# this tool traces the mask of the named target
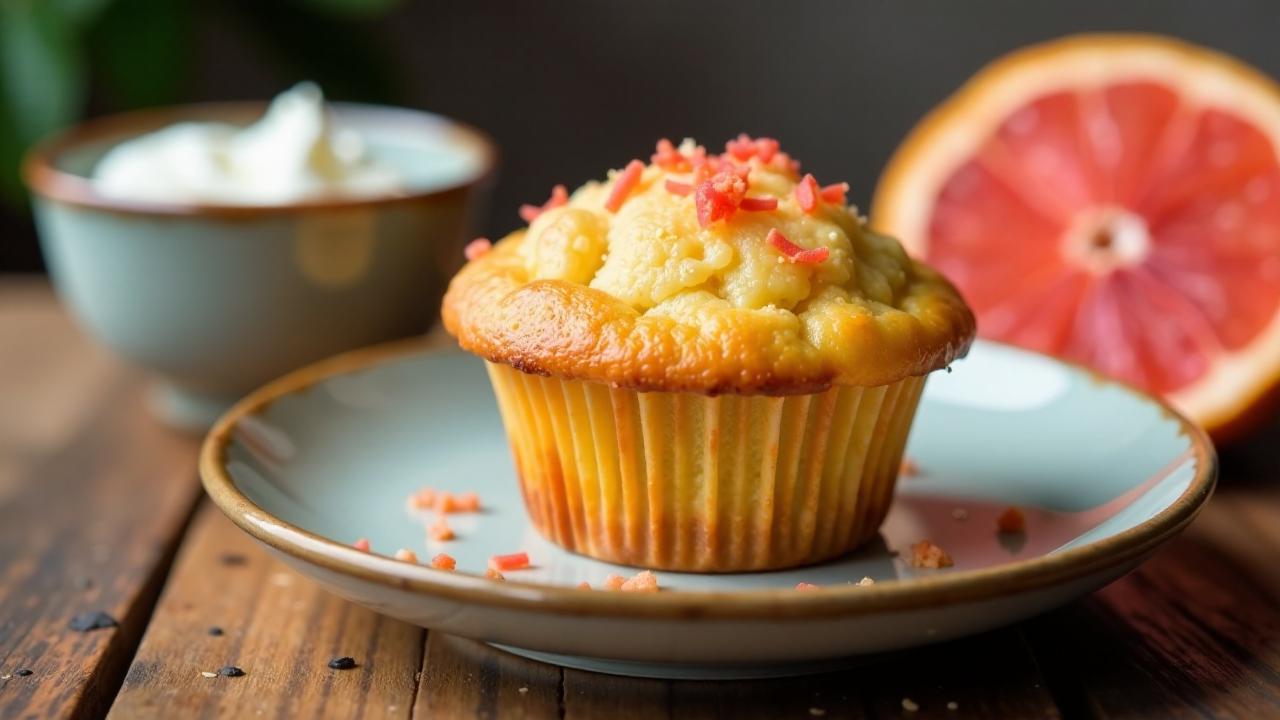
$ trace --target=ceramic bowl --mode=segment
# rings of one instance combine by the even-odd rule
[[[166,421],[193,428],[207,427],[235,399],[272,378],[317,359],[360,346],[423,332],[436,317],[444,287],[460,265],[471,219],[483,204],[495,162],[493,144],[476,130],[433,114],[396,108],[341,104],[330,105],[339,123],[361,131],[373,155],[406,173],[409,191],[399,196],[315,201],[253,207],[179,203],[145,203],[102,197],[87,178],[98,159],[120,141],[185,120],[249,123],[265,111],[265,103],[188,106],[118,115],[82,124],[37,146],[26,159],[23,176],[31,191],[43,252],[59,294],[88,333],[118,354],[152,371],[158,378],[152,405]]]

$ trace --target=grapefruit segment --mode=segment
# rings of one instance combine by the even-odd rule
[[[958,285],[978,315],[980,334],[1074,360],[1164,396],[1212,431],[1221,431],[1268,394],[1280,377],[1280,89],[1267,78],[1231,58],[1166,38],[1136,35],[1086,35],[1055,41],[1013,53],[987,67],[914,129],[887,166],[872,205],[871,224],[902,239],[909,251],[930,261]]]

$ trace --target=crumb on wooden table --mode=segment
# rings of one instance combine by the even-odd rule
[[[341,657],[336,657],[328,661],[327,666],[328,668],[338,670],[347,670],[356,668],[357,664],[353,658],[349,656],[343,656]]]
[[[99,611],[94,612],[84,613],[74,616],[68,623],[68,627],[72,630],[80,632],[88,632],[94,630],[116,628],[118,624],[115,618],[105,612]]]
[[[912,545],[912,555],[910,561],[911,566],[916,568],[939,569],[953,566],[953,561],[951,557],[945,550],[928,539],[924,539]]]

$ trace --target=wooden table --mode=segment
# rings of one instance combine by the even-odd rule
[[[1280,492],[1276,427],[1222,454],[1223,481],[1210,506],[1186,533],[1137,571],[1088,599],[1009,629],[896,656],[857,669],[821,676],[761,682],[672,682],[616,678],[533,663],[479,644],[403,624],[340,600],[271,559],[204,499],[194,471],[198,439],[163,428],[144,411],[144,378],[90,343],[70,322],[42,280],[0,279],[0,717],[229,718],[543,718],[1144,717],[1280,717]],[[118,621],[116,626],[79,633],[68,626],[74,616],[99,611]],[[330,670],[329,659],[352,655],[360,665],[354,670]],[[244,668],[243,677],[205,676],[228,664]]]

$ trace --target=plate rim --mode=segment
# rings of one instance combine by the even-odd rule
[[[1162,399],[1074,363],[991,340],[978,341],[1044,359],[1090,375],[1096,382],[1121,388],[1139,400],[1154,404],[1178,423],[1198,464],[1195,476],[1177,499],[1142,523],[1104,539],[1056,553],[987,567],[862,586],[832,586],[819,593],[799,593],[787,588],[748,590],[690,591],[650,594],[613,593],[513,580],[498,583],[475,574],[440,570],[370,554],[291,524],[261,508],[239,490],[225,468],[226,450],[241,419],[260,413],[277,400],[304,391],[330,378],[365,371],[417,355],[459,352],[427,337],[414,337],[353,350],[310,364],[272,381],[240,400],[215,423],[202,444],[198,466],[203,486],[215,504],[236,525],[262,543],[285,554],[334,572],[396,589],[492,607],[581,616],[660,619],[757,619],[847,617],[886,611],[918,610],[1000,598],[1043,589],[1140,559],[1189,524],[1212,495],[1218,475],[1217,453],[1205,432]]]

